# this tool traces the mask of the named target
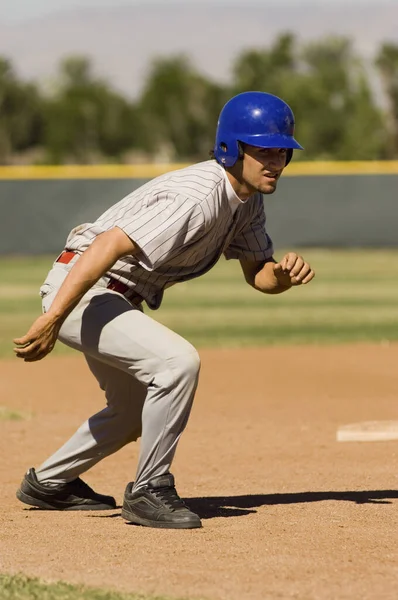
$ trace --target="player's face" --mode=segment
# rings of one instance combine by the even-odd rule
[[[244,147],[244,153],[242,173],[242,178],[246,185],[256,191],[266,194],[272,194],[276,189],[278,180],[282,173],[286,163],[287,153],[287,149],[273,148],[262,148],[246,145]]]

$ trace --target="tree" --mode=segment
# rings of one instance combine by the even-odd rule
[[[342,37],[330,37],[306,46],[303,50],[302,57],[306,66],[306,80],[302,93],[301,116],[306,124],[304,144],[311,157],[316,158],[348,160],[355,160],[381,158],[385,141],[385,130],[381,111],[376,105],[362,62],[354,52],[351,41]],[[307,117],[304,113],[307,108]]]
[[[42,100],[35,84],[19,82],[10,62],[5,58],[0,58],[0,164],[6,164],[11,162],[15,152],[20,152],[38,145],[41,140],[43,123]]]
[[[388,158],[396,158],[398,155],[398,46],[391,43],[386,43],[382,45],[376,59],[376,63],[381,75],[387,97],[388,103]]]
[[[93,75],[90,61],[83,57],[69,57],[60,64],[60,80],[57,92],[47,103],[46,140],[49,156],[52,162],[74,161],[80,163],[87,163],[100,160],[102,156],[111,157],[118,159],[122,153],[135,145],[135,129],[136,111],[128,101],[111,89],[109,85]]]
[[[299,71],[298,54],[295,37],[290,33],[284,33],[277,38],[274,43],[269,49],[258,49],[245,51],[238,57],[233,66],[233,89],[234,93],[238,93],[251,90],[261,91],[265,91],[279,96],[286,97],[291,89],[292,79]]]
[[[191,160],[202,159],[207,156],[210,149],[214,144],[214,136],[218,114],[223,104],[226,100],[226,93],[223,88],[209,81],[197,73],[185,57],[175,57],[166,59],[159,59],[155,61],[150,72],[141,97],[140,111],[147,133],[147,148],[155,154],[166,150],[174,159]]]

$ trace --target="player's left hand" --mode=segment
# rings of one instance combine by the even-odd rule
[[[280,284],[280,285],[289,287],[292,286],[296,286],[309,283],[314,278],[315,274],[314,270],[311,267],[302,257],[293,252],[290,252],[284,256],[282,260],[274,265],[274,274]]]

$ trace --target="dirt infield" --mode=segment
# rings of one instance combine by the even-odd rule
[[[305,600],[396,599],[398,578],[398,442],[360,443],[336,443],[337,426],[358,421],[398,419],[398,346],[359,346],[269,348],[243,351],[201,351],[203,364],[200,386],[189,425],[183,437],[173,466],[179,492],[203,518],[204,529],[191,531],[161,531],[127,525],[120,517],[120,509],[107,513],[55,513],[23,508],[14,495],[26,467],[36,466],[74,431],[83,419],[102,407],[102,395],[81,357],[51,358],[31,366],[14,360],[0,363],[1,405],[26,415],[25,421],[0,420],[1,482],[0,535],[0,571],[38,576],[48,580],[62,580],[122,590],[217,600],[301,599]],[[138,445],[130,445],[93,468],[84,478],[100,492],[114,494],[121,503],[125,484],[134,477]]]

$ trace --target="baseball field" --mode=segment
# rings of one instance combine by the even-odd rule
[[[12,338],[22,335],[40,311],[38,288],[54,257],[0,258],[0,387],[0,436],[2,500],[0,514],[0,598],[24,600],[169,600],[318,600],[373,599],[396,600],[398,577],[398,441],[338,442],[335,434],[340,427],[352,423],[398,421],[398,251],[371,250],[333,251],[311,249],[301,252],[318,273],[312,283],[280,296],[263,296],[245,285],[237,261],[223,261],[205,277],[168,289],[162,309],[150,314],[191,341],[199,349],[202,360],[201,379],[191,418],[181,441],[173,467],[179,493],[203,519],[204,529],[188,531],[154,530],[128,525],[119,516],[125,483],[133,479],[139,445],[130,444],[89,471],[83,478],[98,491],[116,496],[118,509],[105,513],[58,513],[25,508],[14,496],[26,468],[38,465],[68,438],[86,417],[103,408],[102,396],[81,355],[58,344],[51,356],[38,363],[26,364],[12,357]]]

